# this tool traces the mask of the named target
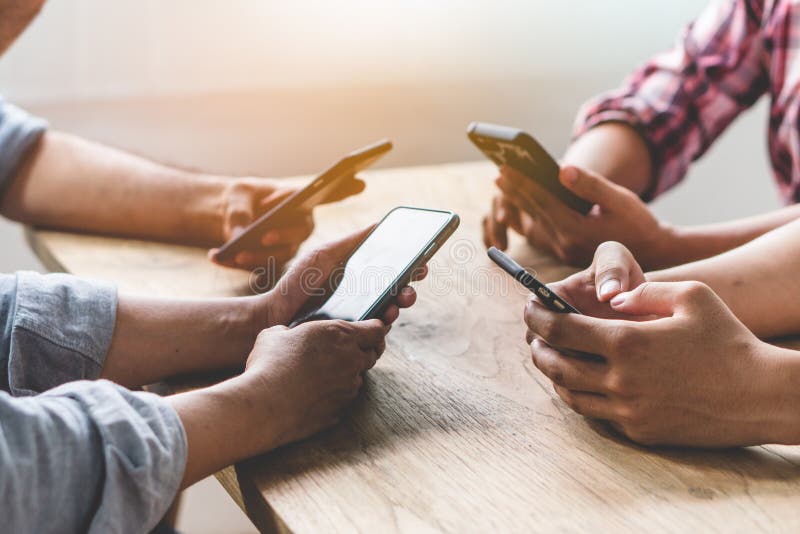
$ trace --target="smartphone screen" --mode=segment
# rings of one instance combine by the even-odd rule
[[[340,319],[354,321],[370,318],[381,311],[378,307],[397,289],[397,285],[411,274],[411,270],[429,259],[455,228],[453,221],[458,219],[452,212],[400,207],[391,211],[353,253],[345,264],[340,283],[323,305],[304,320]]]

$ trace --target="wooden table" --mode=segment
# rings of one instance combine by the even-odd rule
[[[431,276],[419,286],[420,302],[403,316],[390,336],[389,349],[367,378],[364,394],[343,424],[315,438],[242,463],[217,475],[260,530],[311,532],[407,532],[568,531],[688,532],[695,531],[781,532],[800,531],[800,453],[799,448],[771,446],[726,451],[648,450],[634,445],[570,411],[553,393],[550,383],[533,366],[523,337],[522,310],[526,295],[487,260],[480,238],[480,219],[492,193],[490,164],[472,163],[366,172],[368,188],[362,196],[316,211],[317,229],[308,245],[325,241],[375,221],[392,207],[403,204],[456,210],[462,217],[462,226],[431,264]],[[248,292],[248,274],[209,265],[202,250],[160,244],[41,231],[29,231],[30,244],[50,269],[117,281],[121,290],[168,296],[236,295]],[[547,280],[557,280],[571,271],[513,241],[511,253]]]

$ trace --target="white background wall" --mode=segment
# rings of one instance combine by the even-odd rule
[[[696,0],[520,0],[225,0],[51,0],[28,33],[0,63],[0,88],[10,97],[26,101],[84,97],[199,92],[271,86],[325,85],[452,80],[482,80],[568,74],[621,74],[654,51],[670,45],[678,27],[694,16],[702,4]]]

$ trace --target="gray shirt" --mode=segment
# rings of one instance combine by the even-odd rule
[[[116,291],[113,286],[60,274],[46,275],[23,272],[12,275],[0,275],[0,528],[4,533],[147,532],[159,522],[178,490],[186,460],[186,438],[179,417],[165,401],[152,394],[132,391],[98,378],[112,338],[116,313]],[[4,191],[26,152],[39,138],[47,125],[0,99],[0,196]]]

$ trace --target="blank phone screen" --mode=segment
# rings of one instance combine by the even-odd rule
[[[407,208],[398,208],[389,213],[351,256],[346,263],[341,281],[329,298],[309,319],[340,319],[355,321],[362,318],[413,264],[414,260],[430,245],[450,221],[452,214],[445,212]]]

